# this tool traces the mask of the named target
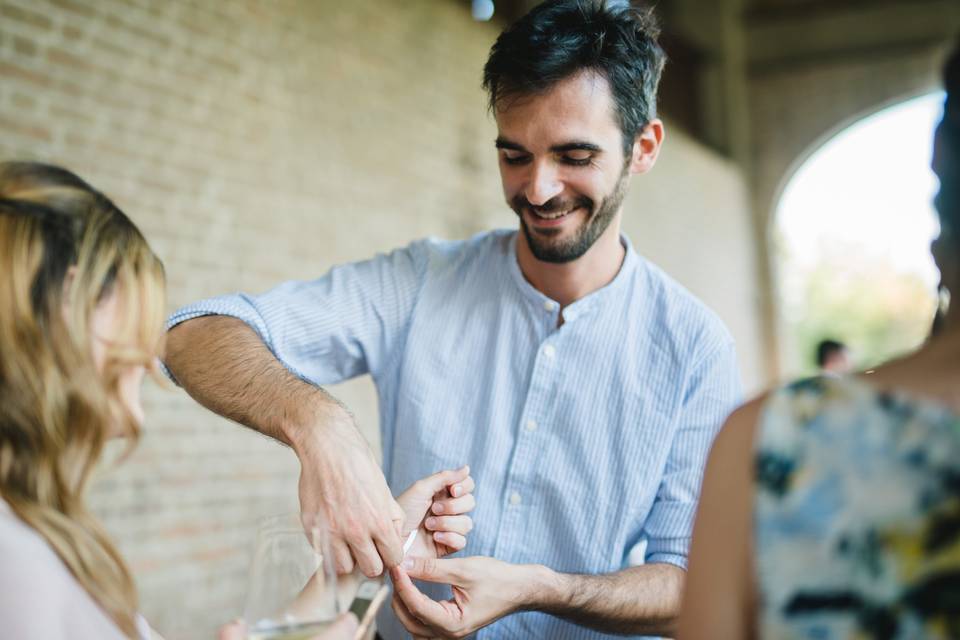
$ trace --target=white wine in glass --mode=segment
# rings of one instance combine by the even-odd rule
[[[275,626],[258,630],[252,630],[248,632],[248,640],[310,640],[332,623],[329,621],[319,623],[306,623]]]
[[[335,570],[329,551],[329,531],[322,517],[314,515],[288,514],[262,519],[259,523],[244,612],[248,640],[305,640],[311,638],[333,622],[339,613]]]

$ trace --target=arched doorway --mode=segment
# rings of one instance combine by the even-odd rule
[[[938,274],[929,253],[929,245],[938,228],[931,202],[937,181],[929,167],[933,128],[942,111],[942,92],[910,99],[856,121],[818,147],[793,174],[779,198],[772,234],[775,271],[779,296],[781,361],[787,377],[815,372],[814,350],[821,339],[830,338],[848,344],[857,367],[867,368],[918,346],[927,334],[935,307]]]

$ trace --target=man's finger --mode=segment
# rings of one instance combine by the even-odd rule
[[[445,560],[421,557],[409,557],[404,560],[402,567],[405,574],[412,578],[426,581],[459,586],[460,580],[460,574],[459,569],[461,560],[457,559]]]
[[[406,515],[403,509],[397,501],[391,498],[390,502],[389,511],[390,518],[397,533],[397,537],[402,537],[402,533],[406,518]]]
[[[406,607],[409,612],[416,618],[427,625],[443,628],[449,622],[449,615],[442,605],[426,596],[414,585],[406,571],[403,567],[398,567],[390,571],[393,579],[395,594]]]
[[[392,522],[391,525],[384,528],[375,536],[373,541],[375,545],[383,564],[387,568],[392,568],[401,562],[403,558],[403,552],[401,536],[396,526]]]
[[[368,537],[351,543],[351,549],[357,565],[363,574],[369,578],[373,578],[382,574],[384,566],[377,548],[373,542]]]
[[[475,507],[476,503],[473,494],[467,494],[458,498],[451,498],[434,501],[431,507],[431,513],[437,515],[454,515],[468,513]]]
[[[433,630],[429,628],[411,614],[399,597],[395,594],[392,599],[391,606],[397,617],[406,630],[415,636],[428,637],[432,637],[434,634]]]
[[[333,538],[330,543],[330,551],[333,558],[337,575],[346,575],[352,573],[354,566],[354,561],[348,546],[341,538]]]

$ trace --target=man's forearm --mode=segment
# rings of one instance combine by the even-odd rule
[[[603,575],[584,575],[559,573],[544,567],[537,567],[537,577],[531,581],[532,590],[529,609],[541,611],[602,632],[620,634],[670,635],[674,632],[680,609],[685,571],[677,566],[666,564],[650,564]]]
[[[355,562],[367,577],[374,577],[403,560],[399,533],[404,513],[395,502],[373,452],[358,431],[350,413],[326,392],[292,375],[244,322],[226,316],[209,316],[186,321],[169,332],[165,362],[172,373],[194,399],[215,412],[257,430],[293,447],[300,462],[301,472],[299,487],[300,507],[303,513],[323,513],[331,529],[331,552],[339,574],[352,572]]]
[[[186,321],[175,327],[168,334],[164,362],[176,379],[193,398],[210,410],[292,446],[296,446],[298,436],[315,425],[332,422],[346,415],[346,409],[335,399],[321,389],[299,379],[282,365],[252,329],[239,319],[225,316],[205,316]]]

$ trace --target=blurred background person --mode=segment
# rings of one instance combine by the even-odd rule
[[[848,347],[844,343],[831,339],[824,339],[817,344],[816,351],[816,364],[821,373],[828,375],[841,375],[849,373],[853,370],[853,365]]]

